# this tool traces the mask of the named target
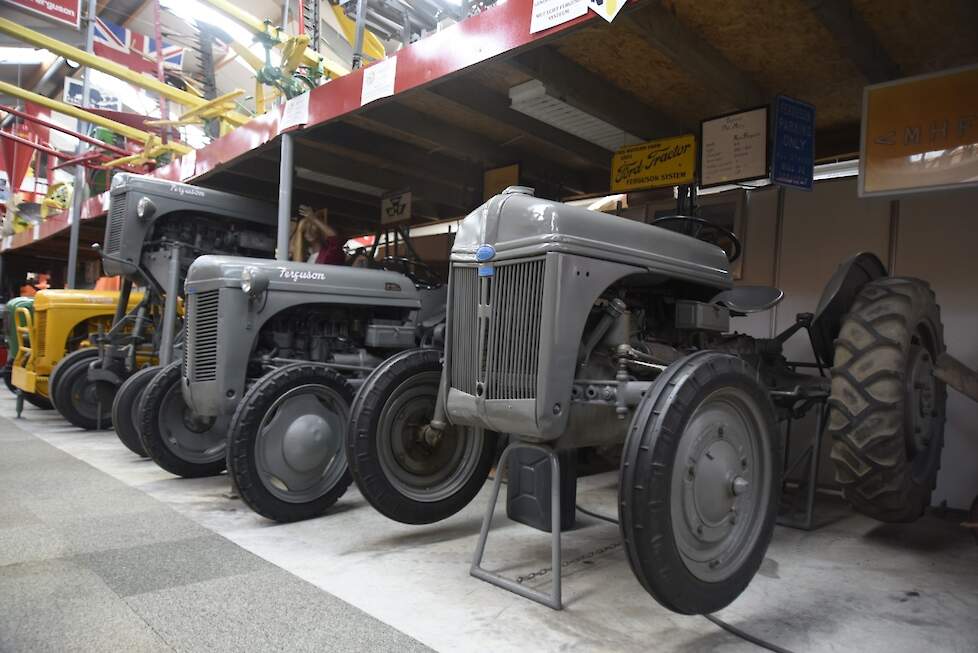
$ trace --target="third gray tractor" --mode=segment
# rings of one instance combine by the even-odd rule
[[[782,438],[778,423],[816,408],[828,412],[833,460],[846,497],[858,510],[886,521],[914,520],[928,505],[938,470],[943,439],[946,390],[937,362],[946,358],[940,314],[931,287],[920,279],[891,277],[876,256],[860,253],[844,263],[829,283],[814,314],[802,314],[788,330],[767,340],[730,332],[730,318],[772,308],[783,296],[773,287],[734,287],[729,262],[741,249],[735,234],[697,217],[674,216],[646,224],[536,198],[528,188],[510,188],[463,219],[452,251],[445,348],[400,353],[373,370],[356,397],[347,434],[347,456],[359,490],[378,511],[402,523],[425,524],[445,519],[469,503],[481,489],[492,464],[496,434],[507,434],[511,441],[502,458],[518,447],[534,448],[550,457],[555,480],[560,469],[556,453],[588,446],[622,446],[618,496],[620,530],[629,563],[640,584],[665,607],[680,613],[710,613],[725,607],[743,592],[759,567],[772,536],[782,484]],[[559,577],[550,596],[535,592],[483,569],[479,562],[492,515],[489,506],[472,575],[559,608]],[[817,362],[804,374],[782,354],[786,339],[807,330]],[[550,505],[551,512],[559,560],[560,506]],[[496,475],[491,504],[498,495],[500,474]]]

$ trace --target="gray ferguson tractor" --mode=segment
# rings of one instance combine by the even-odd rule
[[[400,258],[384,259],[385,270],[220,256],[202,256],[191,265],[186,282],[187,309],[185,359],[171,363],[146,382],[138,408],[139,433],[144,450],[162,468],[183,478],[217,475],[226,468],[244,502],[264,517],[283,522],[317,517],[336,501],[351,483],[343,447],[344,431],[355,389],[371,370],[392,354],[443,340],[445,292],[442,282],[421,262]]]
[[[232,194],[133,174],[117,174],[112,180],[104,240],[100,249],[105,275],[121,275],[123,282],[112,328],[96,337],[96,347],[77,351],[63,358],[53,370],[49,384],[57,409],[69,422],[86,430],[114,426],[122,442],[135,452],[144,455],[131,417],[145,380],[175,357],[179,357],[182,306],[181,287],[191,262],[202,253],[216,253],[271,256],[275,245],[276,213],[273,206]],[[142,287],[142,299],[133,307],[129,307],[133,287]]]
[[[554,451],[599,445],[623,445],[619,481],[619,524],[630,566],[643,587],[664,606],[681,613],[709,613],[728,605],[745,589],[759,567],[772,535],[782,483],[782,438],[778,423],[828,402],[836,475],[853,507],[886,522],[913,520],[929,505],[943,445],[945,385],[935,374],[936,361],[944,358],[943,330],[933,292],[923,280],[889,277],[877,257],[861,253],[841,265],[822,296],[815,314],[804,314],[785,332],[769,340],[730,333],[730,318],[772,308],[783,296],[777,288],[733,287],[728,262],[741,251],[736,235],[695,217],[669,217],[653,226],[536,198],[528,188],[510,188],[464,218],[452,250],[445,350],[408,351],[388,359],[366,379],[353,405],[346,444],[353,477],[367,501],[389,518],[414,525],[436,522],[456,513],[477,495],[491,467],[496,436]],[[782,343],[802,329],[809,333],[820,374],[802,374],[782,354]]]

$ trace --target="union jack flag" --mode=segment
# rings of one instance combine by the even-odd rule
[[[104,57],[138,72],[156,74],[156,40],[143,34],[133,31],[107,20],[96,18],[94,34],[94,53],[98,56]],[[184,48],[163,41],[164,68],[183,69]]]

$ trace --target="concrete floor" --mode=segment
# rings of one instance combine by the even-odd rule
[[[437,525],[414,528],[388,521],[370,508],[353,487],[325,518],[282,526],[260,518],[230,496],[227,478],[180,480],[124,450],[112,432],[81,432],[51,413],[27,407],[21,420],[13,421],[14,402],[6,394],[0,401],[0,460],[13,459],[9,451],[27,451],[27,463],[0,466],[0,650],[66,650],[63,632],[78,632],[91,622],[91,634],[72,643],[77,649],[123,648],[223,649],[262,648],[344,650],[355,641],[361,650],[408,650],[420,644],[444,651],[609,650],[748,651],[754,648],[699,617],[677,616],[658,606],[634,581],[620,546],[563,570],[565,610],[557,613],[469,577],[468,569],[489,487],[465,511]],[[793,651],[978,651],[978,545],[953,519],[930,515],[910,526],[883,525],[855,515],[831,499],[819,505],[824,525],[812,534],[778,527],[764,564],[745,594],[718,616],[747,631]],[[548,536],[506,521],[500,505],[485,564],[516,576],[549,564]],[[565,560],[618,541],[618,527],[580,515],[578,528],[564,536]],[[614,473],[580,480],[578,504],[611,515],[615,513]],[[138,617],[128,640],[111,639],[94,607],[119,600]],[[90,464],[91,479],[72,472],[64,479],[47,469],[54,461]],[[92,614],[51,600],[65,586],[78,603],[90,597]],[[78,550],[49,549],[58,529],[73,530]],[[101,538],[98,556],[83,552],[88,537]],[[100,494],[109,482],[118,488],[112,501]],[[139,636],[137,620],[150,628]]]

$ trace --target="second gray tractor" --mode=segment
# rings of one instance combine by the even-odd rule
[[[442,340],[446,291],[439,279],[418,261],[387,260],[385,264],[408,274],[387,270],[204,255],[193,263],[186,279],[187,312],[184,360],[170,363],[148,382],[139,406],[140,437],[146,452],[164,469],[183,478],[216,475],[226,467],[241,497],[254,511],[276,521],[295,521],[320,515],[341,496],[351,482],[343,446],[343,435],[356,387],[368,373],[392,354]]]

